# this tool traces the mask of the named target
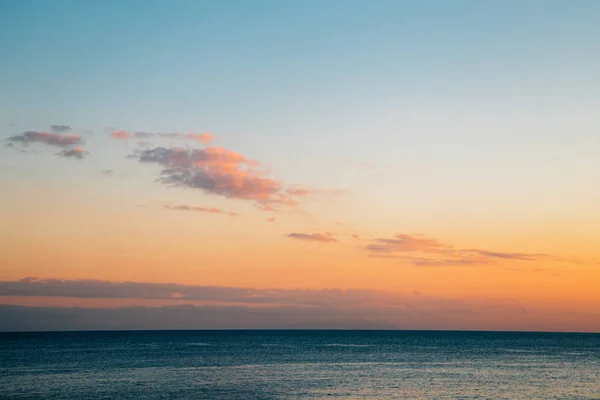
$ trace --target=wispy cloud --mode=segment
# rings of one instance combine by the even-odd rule
[[[483,250],[471,249],[460,250],[461,253],[467,254],[471,254],[480,255],[487,258],[493,258],[506,259],[528,261],[536,261],[541,258],[545,258],[550,256],[547,254],[535,254],[512,252],[504,252]]]
[[[267,219],[267,222],[275,222],[276,220],[276,218],[272,217],[271,217]]]
[[[279,211],[278,208],[275,207],[269,204],[258,204],[257,207],[259,211],[271,212],[275,212]]]
[[[447,250],[450,247],[441,243],[434,239],[419,235],[398,234],[391,238],[379,238],[374,240],[375,243],[367,246],[367,249],[372,252],[381,253],[416,251],[431,253],[439,253]]]
[[[155,133],[141,132],[135,132],[134,135],[137,138],[146,138],[155,137],[156,135]]]
[[[323,234],[319,233],[291,233],[286,235],[287,237],[298,240],[305,241],[316,242],[329,243],[338,241],[331,232],[327,232]]]
[[[235,212],[226,211],[219,208],[211,207],[190,206],[190,205],[177,204],[163,203],[162,207],[166,209],[172,210],[201,212],[208,213],[225,214],[231,216],[238,216],[239,214]]]
[[[206,145],[210,145],[214,139],[214,137],[209,133],[188,133],[183,137],[190,140],[194,140]]]
[[[152,147],[152,143],[147,141],[137,141],[136,144],[139,148],[148,148]]]
[[[334,189],[320,189],[314,188],[298,185],[293,185],[287,189],[287,193],[292,196],[300,197],[304,197],[322,194],[333,195],[340,195],[344,193],[344,190]]]
[[[135,132],[135,138],[153,138],[170,139],[187,140],[196,141],[203,144],[208,146],[212,143],[215,138],[211,133],[189,133],[185,134],[177,133],[161,133],[139,132]]]
[[[214,136],[210,133],[189,133],[185,134],[179,133],[167,133],[145,132],[138,131],[133,133],[125,130],[117,130],[111,133],[111,137],[116,139],[127,140],[134,138],[143,139],[155,138],[160,139],[169,139],[184,140],[195,141],[208,146],[215,140]]]
[[[64,134],[35,131],[27,131],[20,135],[16,135],[8,138],[9,141],[25,144],[36,143],[40,143],[52,146],[61,147],[68,147],[82,143],[81,137],[75,134]]]
[[[371,244],[366,245],[366,249],[372,257],[402,259],[411,261],[418,266],[447,266],[470,265],[493,264],[502,260],[531,261],[554,261],[572,263],[581,263],[578,261],[542,253],[507,252],[476,249],[458,249],[422,234],[398,234],[391,238],[379,238],[372,240]],[[432,254],[443,258],[439,259],[399,255],[403,253],[417,253]]]
[[[415,257],[406,257],[406,259],[413,261],[416,266],[429,267],[437,267],[460,266],[482,265],[489,264],[493,264],[494,262],[490,260],[480,259],[463,259],[459,258],[453,259],[438,259]]]
[[[53,132],[58,133],[63,133],[71,131],[71,127],[68,125],[52,125],[51,128]]]
[[[447,259],[441,260],[425,259],[415,260],[415,265],[418,266],[441,267],[450,266],[463,266],[468,265],[466,266],[474,265],[489,264],[489,261],[478,260],[460,259]]]
[[[110,169],[104,169],[106,170],[101,170],[100,173],[105,176],[109,176],[114,175],[115,171]]]
[[[132,136],[130,132],[123,130],[118,130],[111,132],[110,135],[112,138],[120,140],[127,140],[131,139]]]

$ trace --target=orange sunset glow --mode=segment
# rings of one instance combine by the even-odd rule
[[[598,61],[593,24],[577,23],[560,38],[549,16],[531,15],[532,22],[504,32],[506,14],[491,12],[459,24],[415,6],[381,5],[363,14],[350,5],[338,22],[333,15],[299,11],[298,21],[286,8],[273,5],[235,12],[207,5],[191,14],[207,19],[186,27],[166,21],[171,32],[156,32],[162,12],[146,16],[127,11],[106,14],[119,20],[119,33],[83,24],[89,9],[56,5],[59,16],[71,13],[75,31],[55,30],[35,11],[29,19],[16,5],[11,18],[22,22],[2,69],[0,173],[0,307],[6,330],[46,330],[26,315],[70,315],[51,329],[98,329],[121,311],[142,309],[155,316],[190,309],[196,315],[176,327],[188,329],[341,326],[350,321],[359,328],[558,331],[600,332],[600,131]],[[93,309],[105,312],[101,320],[79,326],[78,316]],[[150,329],[172,329],[168,321],[152,317]],[[53,38],[49,48],[39,39],[48,35]],[[173,15],[185,16],[180,3]],[[115,328],[137,329],[134,323]],[[240,318],[248,311],[257,318]]]

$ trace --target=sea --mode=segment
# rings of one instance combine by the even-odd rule
[[[285,331],[161,331],[0,333],[0,399],[131,399],[140,400],[163,399],[381,399],[600,399],[600,334],[424,331]]]

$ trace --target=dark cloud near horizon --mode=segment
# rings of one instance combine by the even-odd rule
[[[223,306],[197,306],[187,305],[148,307],[141,306],[106,308],[56,307],[32,307],[0,304],[0,331],[49,331],[114,330],[241,329],[322,329],[395,330],[399,329],[420,330],[483,330],[600,332],[600,313],[583,313],[545,312],[524,309],[516,305],[497,305],[484,309],[474,304],[441,304],[436,308],[394,308],[364,307],[360,308],[346,307],[305,307],[289,306],[267,307]]]
[[[402,297],[395,293],[366,289],[264,289],[195,285],[187,285],[171,283],[120,282],[96,280],[69,280],[24,278],[17,281],[0,281],[0,296],[30,296],[86,298],[155,299],[177,299],[207,301],[220,301],[259,304],[285,304],[304,305],[361,304],[386,300],[389,303],[397,303]]]
[[[94,308],[76,308],[32,307],[5,305],[0,305],[0,320],[4,321],[0,327],[0,331],[54,331],[77,330],[129,330],[192,329],[369,329],[401,329],[400,325],[372,316],[359,317],[347,311],[332,309],[310,309],[294,307],[259,308],[228,306],[185,306]]]
[[[463,298],[432,297],[408,288],[406,293],[396,293],[367,289],[264,289],[191,285],[167,283],[117,282],[94,280],[67,280],[26,278],[18,281],[0,281],[0,304],[3,298],[53,297],[81,299],[163,299],[165,304],[152,307],[142,306],[125,306],[109,308],[62,307],[29,307],[5,304],[0,306],[0,330],[161,329],[393,329],[490,329],[541,330],[559,327],[565,331],[565,317],[561,314],[524,308],[517,299]],[[570,329],[600,331],[600,314],[588,314],[574,315],[570,320]],[[230,304],[195,304],[192,300],[210,302],[227,302]],[[172,305],[174,301],[191,301],[187,304]]]

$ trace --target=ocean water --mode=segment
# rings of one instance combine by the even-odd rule
[[[600,399],[600,334],[515,333],[407,331],[141,331],[123,332],[0,333],[0,399],[6,399],[264,399]]]

